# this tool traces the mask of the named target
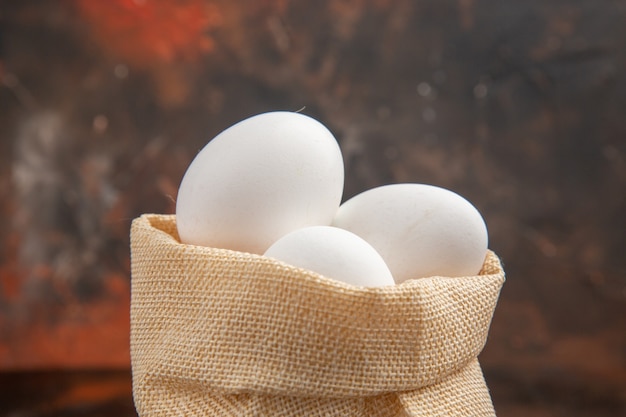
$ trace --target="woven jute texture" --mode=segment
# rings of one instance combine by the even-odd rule
[[[355,287],[266,257],[234,251],[181,244],[177,234],[175,216],[147,214],[133,220],[131,235],[132,293],[131,312],[131,351],[135,405],[140,417],[167,416],[270,416],[274,417],[317,416],[441,416],[470,417],[496,416],[477,357],[484,345],[504,277],[498,257],[489,251],[480,275],[459,278],[433,277],[407,281],[399,285],[374,288]]]

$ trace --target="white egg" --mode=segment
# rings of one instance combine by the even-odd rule
[[[289,264],[316,272],[330,278],[357,286],[373,287],[391,285],[395,284],[391,272],[380,255],[366,241],[354,234],[345,230],[328,226],[313,226],[294,231],[286,235],[277,241],[265,252],[265,256],[280,260]]]
[[[295,112],[271,112],[250,117],[221,132],[202,149],[188,167],[180,186],[176,204],[177,227],[181,241],[188,244],[216,247],[261,254],[278,238],[296,229],[308,226],[329,224],[341,201],[344,179],[343,159],[337,141],[328,129],[313,118]]]
[[[482,217],[476,208],[464,198],[449,190],[431,185],[406,183],[381,186],[364,192],[355,196],[342,204],[331,225],[351,231],[369,242],[382,256],[392,273],[397,284],[409,279],[438,275],[451,277],[473,275],[480,271],[486,255],[488,242],[487,228]]]

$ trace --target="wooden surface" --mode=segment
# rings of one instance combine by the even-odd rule
[[[0,374],[0,415],[9,416],[68,417],[73,416],[106,417],[136,417],[131,390],[131,371],[95,371],[59,371],[7,373]],[[582,388],[571,382],[563,379],[542,382],[521,379],[516,375],[494,375],[488,372],[487,378],[499,417],[549,416],[616,417],[623,415],[623,403],[619,398],[620,393],[608,384]]]
[[[502,257],[508,276],[481,359],[499,416],[618,416],[626,413],[626,73],[626,4],[617,0],[438,1],[386,0],[322,1],[318,2],[195,0],[29,1],[0,3],[0,243],[0,415],[56,416],[69,415],[132,415],[128,348],[129,272],[128,235],[131,220],[143,212],[172,213],[179,181],[192,157],[213,136],[235,122],[253,114],[273,110],[300,110],[324,122],[335,134],[346,157],[346,198],[377,185],[395,182],[422,182],[450,188],[469,199],[484,215],[490,234],[490,247]]]

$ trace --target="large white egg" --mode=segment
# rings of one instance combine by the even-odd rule
[[[355,196],[342,204],[331,225],[348,230],[360,236],[373,246],[382,256],[392,273],[397,284],[409,279],[439,275],[457,277],[477,274],[481,268],[487,252],[488,238],[486,225],[481,215],[475,207],[463,197],[449,190],[431,185],[406,183],[383,186],[368,190]]]
[[[358,236],[345,230],[329,226],[313,226],[294,231],[286,235],[277,241],[265,252],[264,256],[280,260],[294,266],[310,270],[330,278],[357,286],[369,287],[395,285],[392,274],[382,258],[371,245]]]
[[[296,229],[308,226],[329,224],[341,201],[344,179],[343,159],[337,141],[328,129],[313,118],[295,112],[271,112],[250,117],[221,132],[202,149],[188,167],[180,186],[176,204],[177,229],[182,243],[223,248],[261,254],[278,238]]]

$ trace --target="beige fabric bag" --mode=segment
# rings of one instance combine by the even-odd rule
[[[408,281],[399,285],[379,288],[358,288],[261,256],[227,250],[186,245],[179,243],[174,216],[144,215],[133,221],[131,235],[132,290],[131,317],[131,347],[134,399],[139,416],[269,416],[276,417],[299,416],[432,416],[479,417],[496,415],[477,358],[485,343],[490,322],[505,277],[498,258],[489,251],[480,275],[460,278],[434,277]]]

